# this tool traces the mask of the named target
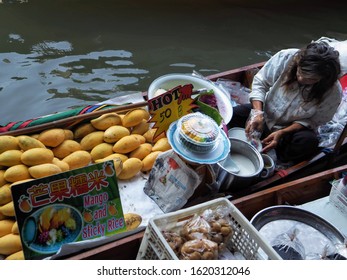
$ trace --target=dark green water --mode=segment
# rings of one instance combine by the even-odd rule
[[[3,1],[0,6],[0,124],[5,124],[11,121],[23,120],[83,105],[93,104],[117,96],[145,90],[155,78],[168,73],[191,73],[194,69],[206,75],[266,60],[272,54],[283,48],[300,47],[322,36],[343,40],[347,40],[347,4],[342,1],[330,1],[323,5],[313,1],[286,0],[282,1],[230,0],[199,1],[169,0],[156,1],[66,0]]]

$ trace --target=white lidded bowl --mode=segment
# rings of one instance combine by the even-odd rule
[[[209,152],[215,149],[219,141],[219,137],[221,132],[216,122],[210,117],[199,112],[188,114],[179,119],[177,125],[179,141],[186,148],[192,151],[192,152],[203,153]]]
[[[193,90],[205,89],[210,90],[212,89],[216,97],[217,101],[218,110],[224,121],[224,123],[229,123],[232,117],[233,112],[233,108],[231,104],[230,100],[226,93],[220,88],[212,82],[199,77],[188,74],[166,74],[155,79],[150,85],[147,94],[149,99],[155,98],[158,94],[163,93],[162,89],[167,91],[172,89],[180,85],[193,84]]]

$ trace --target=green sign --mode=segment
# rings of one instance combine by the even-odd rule
[[[113,235],[127,230],[126,229],[113,160],[89,166],[26,182],[12,186],[11,190],[15,207],[16,219],[18,223],[25,259],[41,259],[54,254],[66,243],[75,242]]]

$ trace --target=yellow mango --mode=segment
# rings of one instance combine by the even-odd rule
[[[159,151],[155,151],[153,152],[152,152],[148,155],[142,160],[143,166],[141,170],[143,172],[150,171],[152,168],[158,155],[163,152]]]
[[[0,254],[7,255],[7,256],[22,250],[22,245],[20,237],[20,235],[10,233],[0,238]]]
[[[118,176],[118,179],[123,180],[131,179],[132,178],[141,170],[142,166],[142,161],[136,158],[130,158],[124,162],[122,170]]]
[[[4,215],[10,217],[15,217],[15,210],[13,201],[11,201],[6,204],[0,206],[0,212]],[[0,247],[1,249],[1,245]]]
[[[33,178],[37,179],[57,174],[62,172],[62,170],[56,165],[52,163],[43,163],[45,164],[41,164],[29,167],[29,169],[28,169],[30,174]]]
[[[132,134],[130,135],[136,138],[140,141],[140,144],[142,144],[146,142],[146,140],[144,136],[139,134]]]
[[[77,151],[82,149],[80,143],[74,140],[66,139],[68,140],[64,140],[61,144],[56,147],[52,148],[52,151],[55,157],[61,159],[67,156],[73,152]]]
[[[133,127],[131,133],[134,134],[138,134],[142,135],[147,131],[149,130],[150,126],[150,124],[146,121],[148,120],[143,119],[140,123]]]
[[[139,139],[136,136],[132,135],[127,135],[129,136],[125,136],[115,143],[113,147],[113,151],[116,153],[120,153],[125,154],[130,152],[134,150],[138,147],[139,147],[141,143]]]
[[[35,133],[35,134],[28,135],[31,137],[35,139],[38,139],[39,133]]]
[[[8,150],[0,154],[0,165],[9,167],[14,165],[21,164],[21,156],[23,152],[19,150]]]
[[[51,163],[54,157],[54,153],[50,149],[44,148],[33,148],[24,152],[21,156],[21,160],[25,165],[32,166],[47,163]]]
[[[137,148],[131,152],[129,153],[129,157],[132,158],[137,158],[141,160],[149,154],[151,153],[152,149],[152,145],[149,143],[143,143]]]
[[[8,217],[0,212],[0,220],[7,219],[8,219]]]
[[[68,163],[65,162],[57,158],[53,158],[52,163],[58,166],[62,171],[63,172],[65,172],[69,170],[70,168],[68,164]]]
[[[99,130],[105,130],[112,126],[116,125],[121,124],[121,119],[117,113],[108,113],[104,114],[95,119],[92,119],[90,122],[94,127],[95,128]]]
[[[68,140],[73,140],[74,138],[74,132],[72,130],[68,129],[63,129],[65,134],[65,138],[63,139]]]
[[[17,136],[18,142],[18,144],[21,150],[25,151],[34,148],[45,148],[45,146],[43,143],[31,136],[23,135],[19,136]]]
[[[30,181],[35,180],[32,178],[28,179],[26,179],[17,181],[11,184],[10,187],[11,189],[12,187],[12,186],[24,183]]]
[[[87,135],[95,131],[97,131],[96,130],[90,122],[86,123],[84,123],[77,126],[74,131],[74,139],[81,139]]]
[[[0,187],[6,184],[7,182],[4,177],[5,171],[6,170],[0,170]]]
[[[113,161],[115,170],[116,172],[116,173],[117,178],[123,169],[123,163],[121,159],[119,158],[115,158]]]
[[[104,158],[95,160],[96,163],[105,162],[103,161],[113,160],[117,158],[120,158],[122,162],[123,162],[128,159],[128,156],[127,156],[123,154],[118,153],[114,153]]]
[[[171,149],[171,145],[169,144],[168,139],[167,137],[164,137],[160,139],[153,145],[152,151],[161,151],[163,152]]]
[[[0,154],[4,152],[4,151],[11,150],[18,150],[20,149],[18,144],[18,140],[17,138],[13,136],[3,135],[4,136],[0,136]]]
[[[165,137],[165,133],[162,133],[154,138],[154,136],[156,132],[157,129],[156,128],[152,128],[150,129],[146,132],[143,135],[148,143],[154,143],[158,141],[160,139],[164,137]]]
[[[114,125],[116,126],[112,126],[105,130],[103,138],[104,142],[109,143],[114,143],[121,139],[122,137],[130,135],[130,133],[129,129],[123,126],[119,125]]]
[[[133,109],[135,110],[128,111],[124,116],[122,119],[122,125],[125,127],[133,127],[141,123],[142,120],[147,118],[148,114],[148,113],[146,110],[142,109]]]
[[[99,144],[103,143],[104,133],[104,131],[94,131],[85,136],[81,139],[80,143],[82,150],[87,151],[89,151]]]
[[[17,221],[14,221],[14,223],[11,229],[11,233],[15,234],[19,234],[19,230],[18,223]]]
[[[126,225],[127,231],[133,230],[137,228],[141,223],[142,222],[142,218],[139,214],[133,213],[126,213],[124,214],[124,218]]]
[[[15,165],[10,167],[5,171],[4,176],[5,180],[12,183],[18,181],[28,179],[32,178],[31,177],[27,166],[23,164],[18,164],[20,165]]]
[[[95,162],[95,160],[105,158],[105,157],[110,155],[113,154],[113,145],[108,143],[103,143],[99,144],[92,149],[90,153],[91,156],[93,161]]]
[[[4,236],[11,233],[12,228],[15,222],[13,219],[3,219],[5,220],[0,220],[0,239],[3,235]]]
[[[11,201],[12,199],[10,184],[6,184],[0,187],[0,205],[3,205]]]
[[[116,173],[116,177],[117,176],[121,173],[123,167],[123,163],[121,159],[118,157],[113,159],[114,168]],[[105,167],[105,173],[110,175],[111,172],[110,171],[109,172],[107,167]]]
[[[51,128],[53,129],[48,129],[41,132],[38,137],[38,140],[48,147],[55,147],[61,144],[65,139],[65,134],[64,129],[58,128]]]
[[[85,151],[77,151],[72,153],[63,159],[61,160],[68,164],[71,170],[79,168],[84,167],[90,164],[91,160],[91,156],[89,152]]]
[[[25,260],[24,254],[23,250],[21,250],[17,252],[9,255],[4,259],[6,260]]]

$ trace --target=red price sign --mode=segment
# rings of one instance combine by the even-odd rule
[[[170,124],[185,115],[192,112],[190,111],[194,108],[198,106],[192,102],[195,101],[191,98],[193,86],[192,84],[188,84],[183,86],[178,86],[160,95],[149,100],[148,101],[149,112],[152,116],[150,122],[155,122],[154,128],[157,128],[154,139],[158,136],[164,132],[166,132]]]

